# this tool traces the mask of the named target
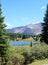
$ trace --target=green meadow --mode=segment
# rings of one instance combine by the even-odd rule
[[[35,60],[35,62],[33,62],[30,64],[28,65],[48,65],[48,59],[43,59],[45,60]]]

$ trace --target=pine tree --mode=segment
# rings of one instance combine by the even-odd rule
[[[47,8],[46,13],[44,19],[44,23],[42,25],[43,29],[42,30],[42,39],[47,45],[48,43],[48,5],[47,3]]]
[[[1,65],[2,65],[6,65],[7,60],[8,62],[8,51],[9,43],[9,39],[7,35],[6,37],[6,30],[5,29],[6,25],[4,23],[4,17],[2,15],[1,2],[0,3],[0,55]],[[4,64],[4,63],[5,63],[5,64]]]

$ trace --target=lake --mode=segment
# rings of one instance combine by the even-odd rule
[[[31,42],[19,42],[14,41],[10,42],[10,45],[19,46],[26,45],[30,45]],[[32,42],[32,44],[37,44],[39,42]]]

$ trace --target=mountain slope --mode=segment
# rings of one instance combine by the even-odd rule
[[[10,33],[14,33],[27,34],[32,35],[36,34],[40,34],[41,33],[41,29],[42,29],[41,23],[37,23],[39,24],[29,24],[25,26],[15,27],[11,29],[7,29],[7,32]]]
[[[22,34],[34,35],[34,33],[32,29],[28,28],[26,28],[26,29]]]

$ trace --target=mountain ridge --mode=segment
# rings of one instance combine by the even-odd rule
[[[16,27],[9,29],[7,29],[7,32],[10,33],[14,33],[27,34],[31,35],[36,34],[40,34],[41,32],[42,27],[42,23],[39,23],[35,24],[30,24],[23,26]]]

